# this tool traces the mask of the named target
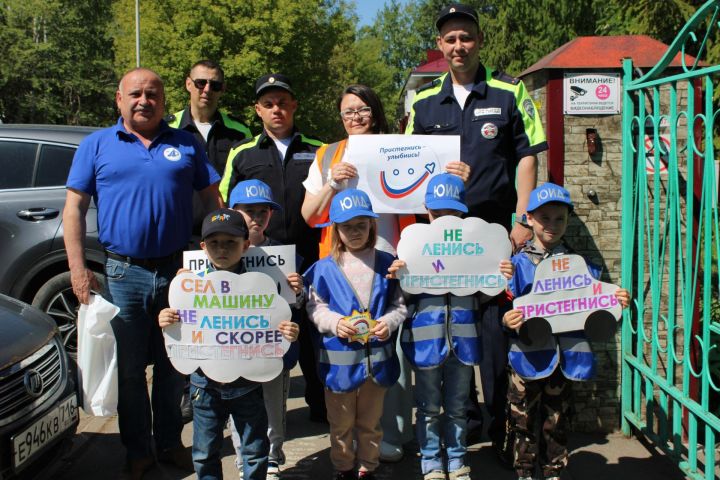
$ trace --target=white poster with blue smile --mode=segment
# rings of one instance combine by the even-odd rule
[[[431,135],[350,135],[344,160],[355,165],[358,171],[358,177],[348,182],[348,187],[365,191],[369,195],[375,213],[426,213],[423,203],[428,182],[434,176],[444,172],[446,163],[460,160],[460,136],[454,135],[443,136]]]

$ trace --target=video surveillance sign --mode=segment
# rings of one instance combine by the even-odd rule
[[[618,114],[620,110],[620,90],[621,82],[619,73],[565,73],[564,80],[564,114],[586,115]]]

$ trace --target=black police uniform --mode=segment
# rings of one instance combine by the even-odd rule
[[[446,74],[418,90],[411,111],[406,134],[461,135],[461,149],[460,160],[471,166],[471,174],[466,186],[466,201],[469,211],[467,215],[479,217],[491,223],[499,223],[510,231],[517,202],[517,193],[515,188],[516,172],[520,159],[548,149],[541,122],[531,98],[520,80],[479,65],[471,91],[462,110],[454,95],[451,75]],[[502,459],[509,451],[507,433],[507,340],[501,326],[501,318],[508,306],[495,301],[486,303],[481,314],[481,327],[484,356],[480,368],[484,401],[494,420],[488,432]]]
[[[460,160],[471,166],[471,175],[467,183],[466,199],[469,211],[468,216],[477,216],[491,223],[499,223],[509,230],[517,201],[517,193],[515,189],[516,169],[521,158],[539,153],[547,149],[547,144],[539,116],[522,82],[501,72],[492,72],[481,64],[465,106],[462,110],[454,96],[451,76],[446,74],[418,90],[412,108],[406,133],[440,135],[461,135],[461,151]]]
[[[219,174],[223,174],[229,152],[236,145],[252,136],[250,129],[238,119],[220,110],[216,111],[212,121],[212,126],[206,141],[195,125],[188,105],[184,110],[168,116],[165,119],[171,127],[185,130],[193,134],[200,144],[204,146],[210,162]]]

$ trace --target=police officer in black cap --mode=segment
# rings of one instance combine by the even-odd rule
[[[301,209],[305,194],[302,182],[306,179],[316,151],[323,144],[320,140],[300,133],[295,125],[294,117],[298,104],[290,79],[281,73],[270,73],[260,77],[255,84],[256,97],[255,110],[262,121],[263,132],[251,139],[247,140],[231,150],[220,186],[220,192],[226,203],[230,193],[238,182],[251,179],[260,179],[271,187],[274,199],[282,206],[271,218],[265,234],[284,245],[296,244],[297,254],[302,258],[297,270],[303,272],[318,259],[318,249],[320,230],[308,226],[301,214]],[[306,382],[305,398],[310,408],[311,419],[325,422],[326,418],[323,387],[317,376],[316,367],[305,310],[301,308],[299,322],[301,327],[300,342],[300,363]]]
[[[470,177],[466,183],[468,214],[505,226],[516,249],[532,237],[531,230],[524,220],[530,192],[535,188],[537,179],[537,154],[548,149],[540,118],[521,80],[487,67],[480,62],[479,53],[483,39],[477,12],[472,7],[462,4],[451,4],[440,10],[436,22],[438,33],[436,41],[451,71],[417,90],[405,133],[462,136],[460,161],[470,166]],[[505,433],[507,378],[507,342],[501,326],[502,313],[497,302],[484,303],[482,315],[483,361],[480,367],[484,400],[493,419],[489,432],[498,451],[504,453],[508,451]]]

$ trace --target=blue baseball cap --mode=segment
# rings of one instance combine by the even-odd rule
[[[562,187],[552,183],[548,182],[531,191],[529,200],[526,211],[531,212],[543,205],[550,203],[559,203],[567,205],[570,211],[572,211],[574,206],[571,200],[569,191]]]
[[[372,205],[370,199],[366,193],[357,189],[345,189],[334,196],[331,203],[329,213],[330,222],[322,224],[316,225],[316,227],[325,227],[335,223],[342,223],[359,216],[378,218],[378,215],[372,211]]]
[[[443,173],[432,177],[428,184],[425,196],[425,204],[426,208],[431,210],[450,209],[462,212],[467,213],[468,209],[465,203],[465,187],[461,178],[455,175],[447,173]]]
[[[230,195],[228,205],[232,208],[239,204],[268,204],[274,210],[282,210],[281,206],[273,200],[271,188],[267,184],[260,180],[254,179],[240,182],[234,187]]]

